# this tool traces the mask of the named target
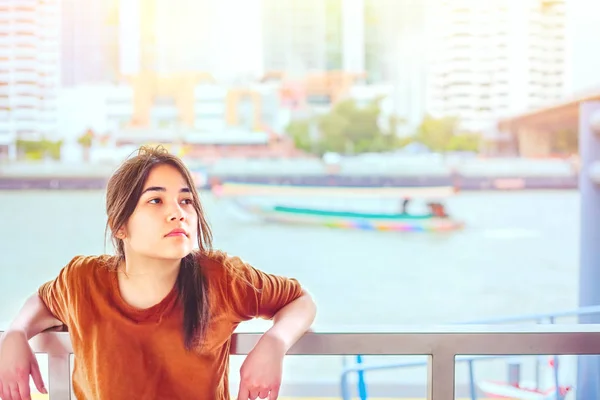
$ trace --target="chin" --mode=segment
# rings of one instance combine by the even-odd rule
[[[187,245],[185,248],[169,249],[165,249],[165,251],[161,252],[162,258],[175,260],[178,259],[182,259],[188,255],[194,250],[190,246],[188,249]]]
[[[186,256],[191,253],[191,249],[190,251],[176,251],[168,253],[169,255],[168,259],[169,258],[173,260],[180,260]]]
[[[177,252],[175,258],[180,259],[182,259],[187,256],[192,252],[191,248],[190,250]]]

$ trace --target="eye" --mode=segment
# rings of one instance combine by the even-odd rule
[[[182,202],[184,204],[188,204],[186,205],[193,204],[193,199],[189,199],[189,198],[187,199],[183,199]]]
[[[162,200],[158,198],[154,198],[150,200],[149,199],[148,203],[153,204],[159,204],[161,201]]]

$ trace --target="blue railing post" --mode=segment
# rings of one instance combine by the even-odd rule
[[[581,162],[579,181],[579,186],[581,198],[580,256],[579,301],[581,307],[596,305],[600,305],[600,160],[600,102],[585,102],[580,104],[579,117],[579,151]],[[578,358],[578,375],[576,391],[578,400],[600,399],[600,356],[583,356]],[[579,323],[600,323],[599,315],[585,315],[579,317]]]
[[[358,371],[358,383],[359,399],[362,400],[367,400],[368,398],[366,384],[364,376],[365,372],[362,369]],[[361,365],[363,360],[361,355],[357,355],[357,364]]]

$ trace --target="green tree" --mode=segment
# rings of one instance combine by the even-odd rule
[[[56,141],[52,141],[44,139],[40,140],[22,140],[20,139],[16,141],[17,152],[25,158],[26,160],[35,161],[46,159],[60,160],[61,156],[61,149],[63,144],[63,140]]]
[[[46,153],[51,159],[56,160],[60,160],[61,156],[61,149],[64,141],[60,140],[55,142],[51,141],[46,141],[46,139],[44,145],[46,149]]]
[[[93,140],[95,135],[92,129],[87,129],[78,139],[78,144],[81,145],[83,152],[83,157],[85,162],[89,162],[90,156],[90,150],[93,144]]]
[[[347,153],[379,152],[393,149],[396,145],[396,136],[383,133],[378,124],[381,112],[379,104],[381,99],[377,99],[363,106],[359,106],[354,100],[345,100],[334,106],[331,112],[321,117],[318,123],[320,135],[319,149],[321,153],[328,151]]]
[[[312,141],[310,135],[310,120],[306,119],[307,120],[299,120],[291,121],[286,130],[287,134],[293,139],[295,147],[299,149],[304,151],[311,152],[313,149]]]
[[[327,113],[313,119],[300,120],[292,121],[285,130],[294,141],[297,148],[315,154],[321,155],[327,152],[334,152],[346,154],[355,154],[367,152],[383,152],[401,148],[415,141],[419,141],[431,148],[443,151],[450,146],[462,149],[463,147],[472,148],[471,142],[465,138],[454,139],[453,144],[449,144],[456,130],[457,120],[448,118],[444,119],[435,119],[431,117],[426,117],[414,136],[398,137],[398,128],[406,123],[403,119],[395,115],[388,116],[381,120],[380,97],[366,104],[362,105],[351,99],[339,102]],[[316,135],[312,134],[313,130],[317,131]]]
[[[459,120],[454,117],[433,118],[432,116],[426,115],[417,129],[415,136],[415,140],[426,146],[431,150],[437,152],[443,152],[448,150],[451,142],[457,130]]]
[[[447,151],[459,151],[478,152],[481,147],[481,136],[477,134],[471,133],[461,133],[453,136],[450,140],[447,147]]]
[[[403,125],[406,124],[406,120],[396,115],[393,114],[388,116],[387,121],[387,131],[386,133],[390,135],[397,135],[398,133],[398,128]]]
[[[85,148],[85,147],[89,148],[92,146],[94,135],[93,131],[91,129],[87,129],[78,139],[78,144]]]
[[[323,116],[319,119],[317,124],[319,133],[318,146],[318,152],[322,154],[326,152],[335,152],[342,153],[351,152],[353,147],[348,136],[346,134],[349,123],[346,117],[342,115],[339,111],[334,110],[331,112]]]

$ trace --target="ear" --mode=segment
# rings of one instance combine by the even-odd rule
[[[123,240],[126,238],[126,231],[124,227],[121,227],[116,231],[115,236],[117,238]]]

